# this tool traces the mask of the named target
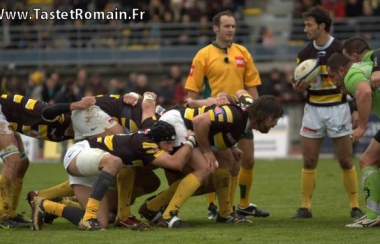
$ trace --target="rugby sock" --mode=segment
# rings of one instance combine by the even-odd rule
[[[10,217],[10,214],[13,207],[12,205],[14,201],[13,200],[15,196],[14,195],[15,190],[13,182],[12,182],[4,176],[0,175],[0,221],[5,217]]]
[[[302,202],[302,207],[310,210],[311,208],[311,200],[313,192],[314,192],[316,180],[316,169],[304,169],[303,167],[302,172],[301,182]]]
[[[67,206],[63,209],[62,216],[63,217],[68,220],[75,225],[78,226],[79,223],[81,219],[84,214],[84,211],[85,210],[70,206]]]
[[[131,213],[130,207],[131,203],[131,196],[132,194],[136,170],[135,166],[130,168],[122,168],[119,172],[116,177],[118,193],[118,206],[117,217],[121,220],[127,220],[129,217]]]
[[[40,190],[38,194],[39,197],[42,197],[48,199],[52,199],[60,197],[74,196],[75,195],[73,190],[71,189],[69,180],[67,180],[67,181],[47,189]]]
[[[217,168],[214,173],[213,178],[213,184],[216,191],[217,199],[218,197],[219,209],[219,215],[224,218],[231,214],[232,210],[230,191],[231,189],[231,172],[227,169],[221,168]]]
[[[42,203],[42,207],[45,213],[52,214],[56,215],[56,216],[65,218],[66,219],[75,225],[78,226],[79,223],[81,219],[84,214],[84,210],[75,207],[69,206],[64,205],[66,204],[58,203],[45,199]]]
[[[150,210],[155,212],[160,210],[163,206],[167,206],[170,202],[174,195],[181,181],[181,179],[174,182],[164,191],[159,194],[151,200],[147,202],[147,208]]]
[[[366,201],[366,214],[367,218],[373,220],[377,218],[380,214],[380,172],[378,167],[372,166],[367,166],[369,167],[365,167],[361,170],[362,176],[362,183],[364,190]]]
[[[237,176],[231,176],[231,183],[230,198],[232,206],[235,201],[235,196],[237,185]]]
[[[46,199],[44,201],[43,199],[42,206],[43,210],[47,213],[55,215],[59,217],[62,217],[63,210],[67,206],[61,203],[57,203]],[[84,212],[82,208],[82,215],[79,216],[82,217]]]
[[[350,204],[350,208],[357,207],[359,207],[358,196],[358,188],[357,175],[355,167],[353,166],[351,169],[347,170],[343,170],[343,183],[349,198]]]
[[[16,210],[18,206],[21,193],[23,182],[23,178],[21,178],[17,177],[14,181],[14,188],[15,186],[14,193],[13,202],[10,216],[13,217],[17,216],[16,215]]]
[[[176,191],[173,197],[168,206],[163,214],[163,218],[166,219],[170,219],[170,211],[175,210],[179,210],[180,208],[186,200],[192,196],[196,190],[200,187],[201,183],[197,177],[194,174],[190,173],[180,182]]]
[[[210,206],[211,203],[215,205],[216,205],[215,202],[216,197],[216,193],[214,192],[209,192],[211,193],[207,193],[206,196],[207,206]]]
[[[242,167],[241,166],[238,177],[238,182],[240,190],[240,195],[239,206],[243,208],[248,206],[250,203],[250,194],[252,183],[254,176],[254,170],[252,169],[245,169]]]
[[[86,221],[92,218],[95,219],[97,218],[97,213],[99,208],[100,202],[106,193],[109,187],[110,186],[111,186],[114,181],[115,177],[111,174],[103,170],[101,170],[98,176],[98,178],[94,183],[92,192],[90,196],[87,204],[85,213],[82,220]]]

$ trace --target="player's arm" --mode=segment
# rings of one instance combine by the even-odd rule
[[[366,130],[366,127],[371,113],[372,101],[372,90],[368,82],[360,82],[356,87],[355,91],[355,95],[358,112],[359,118],[359,123],[358,127],[354,130],[352,134],[354,143],[355,142],[357,142],[362,135],[363,135]]]
[[[373,89],[378,89],[376,88],[380,87],[380,49],[378,49],[372,54],[371,58],[373,62],[373,67],[371,77],[371,85]]]
[[[60,103],[54,104],[43,109],[42,112],[42,118],[46,121],[51,122],[56,120],[59,115],[75,110],[87,109],[89,107],[93,105],[95,105],[96,101],[95,97],[91,96],[85,96],[87,97],[83,97],[80,101],[69,103]]]
[[[209,112],[205,112],[207,113],[200,114],[194,117],[192,121],[194,131],[199,147],[203,153],[207,153],[212,152],[208,136],[210,131],[211,121],[210,115]]]
[[[156,166],[174,170],[182,170],[182,169],[189,159],[191,155],[192,151],[196,144],[195,136],[194,135],[190,135],[189,137],[182,147],[178,150],[172,155],[166,152],[164,152],[152,161],[151,164],[155,165]]]

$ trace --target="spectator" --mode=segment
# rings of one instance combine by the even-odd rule
[[[174,80],[175,84],[178,84],[182,82],[182,79],[181,70],[179,66],[180,65],[175,64],[173,65],[171,65],[168,77],[173,80]]]
[[[323,1],[322,2],[322,7],[330,12],[330,14],[336,18],[341,19],[345,17],[346,15],[345,2],[342,0],[325,0]]]
[[[102,83],[101,78],[99,74],[93,74],[91,78],[90,83],[89,85],[92,92],[95,96],[98,95],[108,94],[108,90],[106,86]]]
[[[178,31],[173,28],[174,18],[174,14],[173,12],[169,10],[165,10],[164,15],[163,13],[163,18],[162,22],[163,24],[160,29],[161,31],[161,45],[167,46],[172,45],[175,43],[175,38],[178,37],[178,33],[175,32]]]
[[[346,16],[349,17],[358,17],[362,15],[363,11],[363,0],[347,0],[346,5]]]
[[[281,72],[277,68],[273,68],[270,72],[270,73],[268,81],[262,83],[262,85],[258,87],[259,94],[273,95],[274,96],[279,100],[281,100],[281,96],[284,90],[283,89],[283,83],[282,79],[283,77]]]
[[[25,95],[30,98],[31,98],[42,101],[40,100],[42,100],[42,92],[41,94],[42,88],[42,83],[44,79],[44,74],[40,71],[35,71],[29,75],[27,88],[26,89],[26,93]]]
[[[175,36],[178,36],[176,44],[181,45],[194,45],[197,43],[196,38],[196,28],[194,24],[194,23],[191,22],[190,15],[188,14],[183,14],[181,18],[181,30],[178,29],[178,34]]]
[[[59,74],[55,72],[53,72],[43,83],[41,92],[42,94],[41,96],[43,101],[50,104],[54,104],[55,103],[54,98],[61,88],[60,84],[59,83]]]
[[[84,68],[79,68],[76,74],[76,82],[78,91],[76,92],[77,98],[77,100],[79,100],[84,96],[85,92],[85,90],[88,84],[89,84],[87,70]]]
[[[82,19],[75,19],[74,22],[74,28],[72,29],[71,30],[69,38],[69,47],[74,48],[81,48],[90,47],[91,34],[88,32],[84,30],[83,25],[84,24]]]
[[[176,84],[175,87],[174,93],[174,97],[173,104],[181,104],[186,100],[187,96],[187,92],[184,88],[187,78],[188,77],[182,77],[181,80],[181,82]]]
[[[190,22],[199,22],[201,16],[203,12],[200,8],[198,4],[198,0],[186,0],[185,4],[182,9],[181,12],[181,19],[184,14],[188,14],[190,18]]]
[[[158,83],[158,87],[156,87],[154,91],[157,96],[157,103],[159,104],[166,109],[173,104],[175,83],[174,84],[174,80],[164,76],[165,77],[161,77]]]
[[[22,84],[17,76],[13,75],[9,77],[8,82],[8,90],[10,94],[16,94],[25,95],[25,90]]]
[[[148,82],[148,77],[144,74],[138,74],[136,78],[136,82],[135,83],[132,91],[137,93],[141,95],[142,96],[145,92],[152,91],[152,90]]]
[[[125,83],[122,79],[116,78],[112,78],[114,79],[111,79],[109,83],[110,83],[110,94],[124,95],[126,92],[125,87],[126,87]]]
[[[138,73],[133,71],[129,73],[128,80],[127,79],[125,89],[127,93],[129,92],[133,92],[133,90],[135,86],[138,74]]]
[[[214,34],[211,29],[211,22],[209,22],[208,17],[207,15],[202,15],[198,26],[198,45],[200,46],[204,46],[208,45],[212,41]]]

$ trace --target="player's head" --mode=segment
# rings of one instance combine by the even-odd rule
[[[309,40],[314,40],[318,38],[321,33],[329,33],[332,23],[332,19],[330,16],[328,11],[321,7],[321,6],[318,5],[310,8],[302,14],[304,21],[305,26],[304,28],[304,32],[306,33]]]
[[[251,121],[251,129],[255,129],[263,133],[268,133],[270,129],[277,125],[278,119],[283,116],[283,109],[281,105],[275,97],[271,95],[262,95],[246,108],[246,110]]]
[[[161,149],[167,151],[172,151],[173,149],[174,140],[176,139],[176,132],[174,126],[164,121],[159,120],[150,127],[149,134],[153,141],[157,142]]]
[[[355,62],[359,62],[362,61],[362,58],[364,54],[370,50],[370,48],[368,44],[363,38],[359,37],[352,37],[345,41],[343,45],[342,53],[351,60]]]
[[[344,86],[344,79],[348,69],[352,62],[350,59],[342,54],[338,53],[334,53],[334,54],[330,56],[327,62],[327,71],[329,75],[332,79],[334,84],[337,88],[341,90]]]

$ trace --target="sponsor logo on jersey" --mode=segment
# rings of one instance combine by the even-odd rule
[[[215,115],[223,114],[223,109],[220,107],[215,107],[214,111]]]
[[[192,77],[194,73],[195,66],[193,64],[190,69],[189,74],[188,76]]]
[[[235,60],[237,67],[245,67],[245,64],[244,57],[235,57]]]

